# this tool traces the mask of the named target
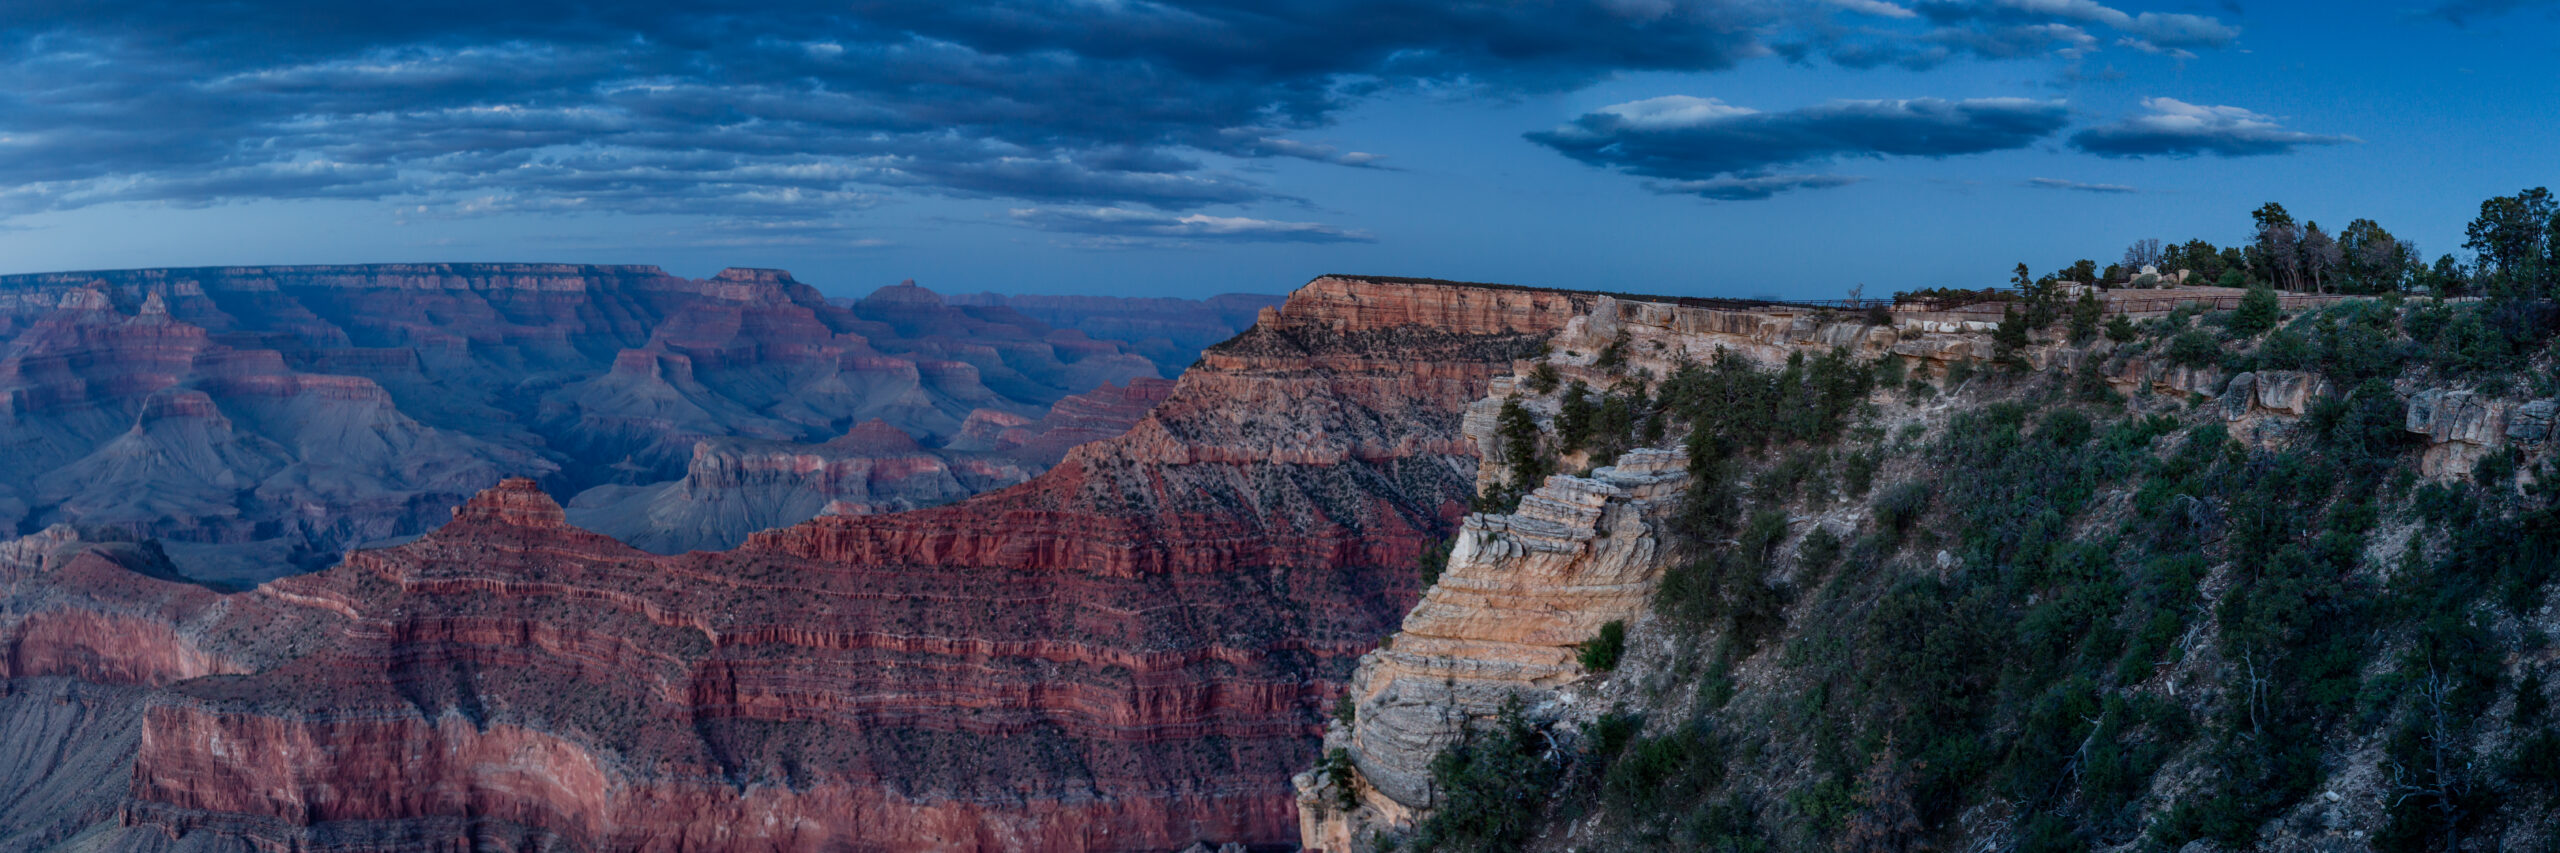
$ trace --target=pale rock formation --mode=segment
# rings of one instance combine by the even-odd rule
[[[2409,432],[2423,434],[2428,442],[2419,469],[2428,477],[2462,476],[2470,473],[2479,460],[2502,445],[2508,431],[2508,402],[2484,397],[2470,390],[2429,389],[2411,396],[2407,403],[2405,427]]]
[[[2298,418],[2306,414],[2312,401],[2330,391],[2327,382],[2315,374],[2299,371],[2259,371],[2241,373],[2230,378],[2218,402],[2225,420],[2236,422],[2255,417],[2272,415],[2287,418]]]
[[[1512,699],[1532,709],[1562,701],[1561,690],[1586,675],[1576,661],[1577,649],[1608,621],[1632,619],[1643,611],[1659,576],[1657,524],[1688,484],[1683,458],[1675,451],[1639,449],[1587,478],[1557,475],[1524,499],[1514,514],[1470,514],[1454,542],[1448,568],[1386,645],[1364,657],[1349,687],[1357,709],[1353,727],[1336,726],[1328,733],[1327,748],[1343,748],[1351,758],[1360,808],[1346,814],[1335,805],[1339,794],[1319,771],[1297,778],[1303,845],[1329,851],[1367,850],[1377,827],[1407,828],[1433,802],[1428,763],[1472,723],[1492,717]]]

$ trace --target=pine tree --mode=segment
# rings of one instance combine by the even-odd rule
[[[2072,307],[2070,317],[2070,341],[2076,345],[2085,344],[2097,335],[2104,308],[2095,295],[2094,288],[2083,291]]]
[[[2014,370],[2024,370],[2029,366],[2023,354],[2029,342],[2027,318],[2013,307],[2006,307],[2002,318],[1994,333],[1994,362]]]

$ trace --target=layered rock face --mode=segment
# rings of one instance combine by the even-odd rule
[[[2407,403],[2405,429],[2423,438],[2427,445],[2420,461],[2420,472],[2432,477],[2469,475],[2482,459],[2502,447],[2511,446],[2530,451],[2546,446],[2553,439],[2555,422],[2560,422],[2560,402],[2548,399],[2519,401],[2492,398],[2469,390],[2430,389],[2411,396]]]
[[[1587,478],[1557,475],[1526,497],[1512,514],[1470,514],[1454,542],[1447,569],[1384,646],[1364,658],[1348,689],[1356,709],[1351,726],[1335,725],[1325,743],[1349,756],[1357,809],[1342,810],[1336,780],[1316,771],[1296,777],[1302,844],[1313,850],[1357,850],[1383,827],[1410,829],[1417,814],[1435,804],[1428,766],[1444,747],[1459,740],[1472,722],[1494,716],[1508,701],[1534,705],[1576,701],[1570,686],[1585,674],[1575,656],[1606,622],[1631,619],[1644,612],[1660,571],[1658,523],[1687,485],[1684,457],[1669,450],[1636,450]]]
[[[191,577],[237,585],[325,565],[347,546],[417,534],[442,522],[451,507],[505,474],[533,475],[566,494],[605,484],[640,485],[682,478],[706,439],[824,444],[873,419],[934,446],[957,436],[972,416],[1037,420],[1059,399],[1106,384],[1155,379],[1156,367],[1124,346],[1013,315],[919,312],[893,298],[868,308],[835,306],[782,271],[733,269],[705,281],[670,276],[652,267],[508,264],[413,264],[144,270],[0,277],[0,532],[21,533],[59,522],[161,539]],[[962,483],[971,490],[1019,481],[1000,475]]]
[[[1199,300],[1171,298],[1134,298],[1076,295],[1013,295],[979,293],[948,296],[944,301],[953,306],[1003,308],[1058,328],[1078,330],[1096,339],[1124,341],[1155,363],[1164,376],[1175,376],[1198,358],[1200,352],[1245,330],[1254,323],[1262,309],[1278,307],[1284,297],[1273,294],[1222,294]]]
[[[935,506],[1022,482],[1056,464],[1072,446],[1122,434],[1169,394],[1173,382],[1138,378],[1126,386],[1110,385],[1061,400],[1036,422],[983,409],[973,414],[959,434],[941,448],[928,448],[881,420],[868,421],[839,437],[817,445],[745,439],[709,439],[699,442],[683,479],[644,486],[603,485],[580,494],[570,503],[569,518],[577,525],[656,553],[727,549],[742,544],[751,533],[795,524],[821,514],[877,514]]]
[[[1419,551],[1455,524],[1473,490],[1475,443],[1459,432],[1467,404],[1558,329],[1576,295],[1517,292],[1491,299],[1462,285],[1326,279],[1201,358],[1127,434],[1075,447],[1045,475],[947,506],[883,515],[832,515],[753,536],[736,550],[657,556],[576,527],[533,480],[511,479],[468,501],[445,526],[401,547],[356,552],[335,568],[227,595],[113,562],[92,547],[14,580],[0,622],[15,660],[43,661],[42,674],[150,688],[120,820],[159,839],[238,839],[288,849],[994,850],[1169,850],[1196,842],[1281,844],[1299,836],[1289,775],[1314,758],[1321,704],[1414,601]],[[131,620],[129,652],[88,654],[82,620]],[[1415,319],[1462,319],[1454,332]]]

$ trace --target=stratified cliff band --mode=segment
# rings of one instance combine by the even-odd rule
[[[886,515],[832,515],[755,536],[736,550],[659,557],[566,524],[565,511],[530,480],[512,479],[469,500],[445,526],[401,547],[355,553],[335,568],[228,595],[155,576],[149,549],[81,546],[60,530],[24,542],[7,572],[8,677],[66,679],[143,696],[128,790],[96,795],[130,847],[150,838],[229,838],[289,849],[572,849],[1145,850],[1203,842],[1288,843],[1299,828],[1288,776],[1312,759],[1326,698],[1416,599],[1415,560],[1452,529],[1474,494],[1476,444],[1460,432],[1465,409],[1590,299],[1557,291],[1327,278],[1308,284],[1246,334],[1213,349],[1126,435],[1080,446],[1035,480],[948,506]]]

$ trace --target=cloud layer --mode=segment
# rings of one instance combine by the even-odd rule
[[[2070,145],[2084,152],[2111,158],[2188,157],[2204,154],[2231,157],[2289,154],[2305,146],[2334,145],[2359,141],[2349,136],[2311,134],[2282,128],[2275,119],[2237,106],[2198,106],[2163,96],[2142,101],[2147,113],[2074,133]]]
[[[1195,214],[1177,216],[1158,212],[1114,207],[1095,208],[1020,208],[1009,212],[1015,222],[1042,231],[1101,236],[1121,241],[1143,239],[1151,243],[1174,242],[1291,242],[1318,243],[1374,242],[1375,237],[1364,232],[1342,229],[1318,223]]]
[[[1875,0],[1830,0],[1836,7],[1876,19],[1878,23],[1847,23],[1814,30],[1809,42],[1785,48],[1800,58],[1818,52],[1839,65],[1854,68],[1893,66],[1920,71],[1960,59],[2005,60],[2047,57],[2074,61],[2111,44],[2157,55],[2194,58],[2197,50],[2221,49],[2237,41],[2239,29],[2217,18],[2185,13],[2127,12],[2090,0],[1929,0],[1906,6]],[[1898,24],[1916,19],[1927,26],[1916,32]]]
[[[1572,87],[1624,70],[1718,70],[1757,53],[1765,11],[1749,0],[1573,0],[1529,5],[1491,0],[1202,0],[1132,3],[1032,0],[956,3],[790,0],[752,5],[676,0],[607,3],[473,0],[423,6],[243,0],[215,12],[173,0],[26,0],[0,22],[0,188],[0,215],[122,201],[210,204],[240,198],[400,198],[455,213],[540,210],[684,211],[716,216],[801,218],[876,201],[884,190],[1178,210],[1288,198],[1207,158],[1295,158],[1362,167],[1374,157],[1301,138],[1366,93],[1405,85],[1473,86],[1504,93]]]
[[[1457,91],[1496,96],[1567,90],[1631,71],[1712,72],[1770,52],[1855,66],[2082,55],[2112,42],[2160,52],[2225,46],[2237,31],[2212,17],[2123,12],[2086,0],[1591,0],[1157,0],[1153,2],[784,0],[747,5],[696,0],[460,0],[428,6],[244,0],[209,8],[175,0],[20,0],[0,22],[0,217],[124,201],[199,206],[253,198],[391,199],[423,216],[607,211],[804,222],[911,193],[1176,212],[1296,199],[1253,178],[1252,160],[1287,158],[1352,167],[1379,166],[1375,156],[1320,138],[1343,109],[1387,91]],[[1999,134],[1997,108],[1954,104],[1957,138],[1901,151],[1858,138],[1862,119],[1926,126],[1931,116],[1857,116],[1882,104],[1917,113],[1948,102],[1906,101],[1758,119],[1796,138],[1726,145],[1763,167],[1865,153],[1935,156],[1966,150],[1965,133]],[[1549,144],[1576,156],[1676,181],[1754,180],[1687,190],[1715,196],[1786,184],[1782,176],[1701,174],[1698,166],[1603,155],[1559,134]]]
[[[1555,129],[1526,135],[1532,141],[1588,164],[1666,181],[1652,185],[1657,191],[1731,200],[1764,198],[1788,190],[1846,185],[1858,179],[1841,175],[1771,174],[1774,169],[1820,161],[1891,156],[1939,158],[2025,147],[2062,129],[2069,119],[2063,103],[2012,98],[1973,99],[1843,100],[1784,112],[1764,112],[1708,98],[1668,96],[1610,106]]]

